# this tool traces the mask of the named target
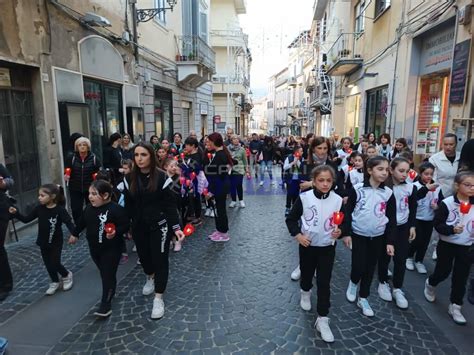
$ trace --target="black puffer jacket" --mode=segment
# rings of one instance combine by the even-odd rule
[[[99,160],[93,153],[89,153],[83,161],[77,151],[66,164],[65,167],[67,168],[71,168],[71,174],[69,182],[69,187],[71,191],[87,192],[93,180],[93,174],[99,171],[101,165]]]
[[[13,178],[12,180],[11,175],[8,171],[4,165],[0,164],[0,175],[4,180],[6,184],[6,188],[4,189],[0,189],[0,220],[7,220],[11,219],[9,214],[8,209],[11,204],[10,200],[7,194],[7,190],[13,186]]]

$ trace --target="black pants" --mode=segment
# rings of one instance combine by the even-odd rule
[[[155,293],[163,294],[166,289],[169,273],[169,254],[170,240],[174,233],[168,226],[166,220],[162,220],[152,225],[146,224],[142,224],[133,228],[133,236],[136,246],[139,259],[145,273],[148,276],[154,275]]]
[[[117,247],[110,247],[106,249],[90,250],[91,257],[94,262],[98,268],[100,273],[102,284],[102,296],[101,300],[102,304],[110,304],[115,294],[116,289],[117,281],[116,275],[121,255],[121,251],[119,246]]]
[[[239,174],[234,174],[230,176],[230,192],[232,200],[232,201],[236,201],[237,195],[240,202],[243,200],[243,180],[244,176]]]
[[[410,245],[409,240],[409,227],[407,223],[403,225],[397,226],[397,239],[394,243],[394,254],[393,258],[394,266],[393,277],[392,279],[394,288],[402,288],[406,269],[406,261]],[[392,257],[389,256],[386,251],[386,245],[382,245],[381,248],[378,266],[378,273],[379,283],[388,282],[388,267]]]
[[[9,220],[0,220],[0,291],[11,291],[13,286],[13,282],[11,270],[8,259],[8,256],[4,245],[8,228]]]
[[[88,192],[86,192],[74,191],[70,190],[71,210],[74,221],[76,225],[79,219],[82,215],[83,214],[84,204],[88,204],[89,203],[88,196]]]
[[[304,291],[309,291],[312,287],[312,279],[316,270],[317,298],[317,311],[318,315],[324,317],[329,314],[330,302],[330,284],[335,255],[335,246],[317,247],[312,246],[304,247],[300,245],[299,248],[299,252],[301,275],[300,287]]]
[[[291,208],[297,199],[299,195],[300,191],[300,181],[291,179],[292,180],[287,180],[287,187],[286,204],[286,208]]]
[[[215,198],[215,203],[216,211],[217,215],[215,219],[216,227],[217,231],[221,232],[222,233],[227,233],[229,228],[228,227],[228,221],[226,209],[226,195],[216,195]]]
[[[415,262],[423,262],[426,252],[430,242],[433,229],[433,221],[416,220],[416,238],[410,245],[408,256],[410,258],[415,257]]]
[[[359,293],[359,298],[367,298],[370,293],[370,288],[377,263],[383,245],[385,245],[386,241],[385,237],[381,236],[375,237],[367,237],[356,235],[352,235],[352,247],[351,280],[355,285],[360,282]]]
[[[57,245],[52,244],[45,246],[40,247],[41,255],[45,266],[50,277],[53,282],[58,283],[59,279],[58,274],[65,278],[68,274],[68,270],[61,264],[61,257],[63,245],[61,243]]]
[[[469,246],[459,245],[439,240],[437,247],[437,259],[435,269],[428,279],[431,286],[436,286],[447,278],[452,271],[451,289],[450,302],[462,306],[464,297],[466,290],[466,286],[470,271],[471,263],[469,256]]]
[[[201,216],[201,196],[198,194],[196,193],[191,196],[190,197],[190,209],[191,207],[192,211],[190,211],[195,218],[200,218]]]

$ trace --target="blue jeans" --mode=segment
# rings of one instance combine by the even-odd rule
[[[265,171],[268,171],[268,173],[271,181],[273,179],[272,170],[273,163],[270,159],[270,161],[266,161],[262,160],[260,163],[261,167],[260,177],[261,181],[264,181]]]

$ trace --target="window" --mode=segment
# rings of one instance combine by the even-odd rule
[[[162,11],[156,15],[154,19],[158,22],[164,24],[166,24],[166,15],[165,11]],[[163,8],[167,7],[167,5],[166,0],[154,0],[154,7],[157,8]]]
[[[376,18],[381,15],[384,11],[390,7],[390,4],[391,0],[376,0],[375,7],[375,18]]]
[[[386,129],[386,124],[388,116],[388,85],[380,88],[369,91],[367,91],[367,103],[366,122],[365,133],[374,132],[377,137],[384,133]]]
[[[356,5],[355,10],[355,31],[356,33],[363,32],[365,27],[365,1],[361,1]]]
[[[200,21],[199,25],[200,29],[200,34],[199,32],[200,37],[203,41],[207,43],[208,39],[207,20],[207,14],[202,12],[200,14]]]
[[[326,41],[327,29],[327,13],[325,13],[324,16],[322,24],[322,42]]]

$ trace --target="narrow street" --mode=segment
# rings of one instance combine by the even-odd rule
[[[166,312],[163,319],[156,321],[149,319],[152,299],[141,294],[144,278],[141,267],[136,264],[136,253],[132,253],[129,262],[119,268],[119,286],[113,305],[113,315],[104,321],[92,315],[100,296],[100,283],[98,273],[91,260],[84,239],[75,247],[65,246],[64,264],[75,272],[75,287],[68,293],[61,292],[51,297],[42,296],[49,281],[32,238],[23,238],[20,243],[9,244],[8,250],[16,283],[13,294],[0,309],[0,334],[10,340],[9,354],[151,354],[169,352],[216,354],[221,353],[310,353],[414,353],[472,354],[474,307],[467,303],[463,309],[469,325],[463,327],[455,325],[447,314],[448,283],[440,285],[436,304],[428,304],[423,297],[423,277],[412,272],[407,273],[406,287],[410,308],[404,311],[380,300],[374,287],[370,299],[376,315],[373,319],[365,318],[356,306],[347,302],[345,297],[350,261],[350,252],[339,243],[332,282],[331,324],[336,340],[332,345],[324,343],[314,329],[316,296],[312,295],[313,311],[305,312],[299,307],[299,284],[290,280],[290,273],[297,264],[297,246],[288,234],[283,217],[285,195],[280,187],[258,187],[252,179],[246,183],[245,200],[248,208],[229,210],[231,242],[221,244],[211,243],[206,237],[212,229],[213,221],[208,219],[203,227],[187,240],[181,253],[171,253],[171,274],[165,297]],[[427,268],[433,269],[431,261]]]

